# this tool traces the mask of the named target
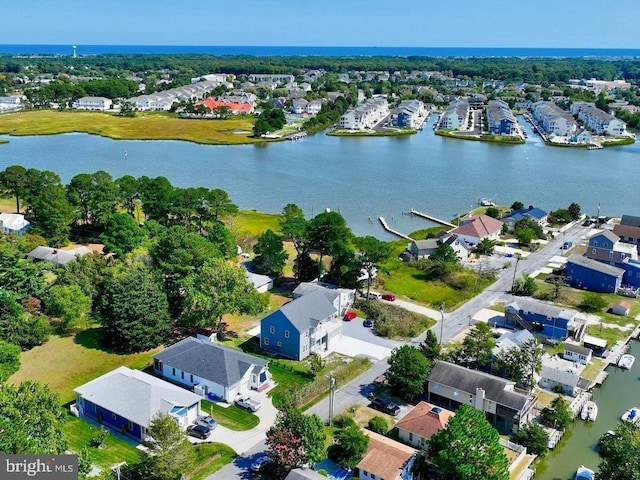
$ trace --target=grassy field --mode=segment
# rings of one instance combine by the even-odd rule
[[[206,478],[211,474],[230,462],[238,456],[231,447],[221,443],[200,443],[194,447],[196,454],[196,462],[197,466],[192,473],[185,477],[190,480],[202,480]]]
[[[222,120],[180,119],[173,114],[152,112],[136,113],[136,117],[119,117],[108,113],[92,112],[78,112],[46,110],[38,110],[3,115],[0,127],[0,134],[7,134],[19,136],[32,135],[46,135],[79,132],[98,135],[114,139],[133,140],[181,140],[204,144],[222,144],[226,145],[254,143],[262,143],[268,140],[250,137],[253,126],[254,117],[245,115]]]
[[[4,139],[0,139],[0,144],[5,144],[9,143],[9,141]]]
[[[241,237],[245,236],[256,237],[269,229],[278,234],[280,230],[279,223],[281,216],[277,214],[259,212],[255,210],[243,210],[235,217],[230,229],[236,237]]]
[[[18,383],[25,380],[37,380],[48,384],[52,390],[60,395],[61,403],[65,404],[75,399],[73,389],[103,374],[123,365],[136,369],[143,369],[150,365],[152,355],[163,349],[161,348],[137,354],[123,355],[115,353],[102,347],[99,342],[100,329],[92,328],[74,336],[64,337],[52,336],[46,344],[34,348],[21,354],[21,368],[9,378],[8,383]]]
[[[69,443],[69,449],[77,454],[85,447],[89,447],[89,453],[93,464],[101,468],[107,468],[122,461],[126,461],[128,465],[134,465],[142,461],[143,457],[142,452],[129,443],[111,434],[107,435],[103,443],[107,447],[99,449],[90,445],[92,439],[100,429],[96,426],[89,423],[81,419],[68,414],[64,426],[64,430]]]
[[[221,425],[232,430],[239,431],[244,431],[252,429],[259,424],[259,417],[234,405],[232,405],[226,408],[218,405],[203,398],[201,401],[201,410],[209,415]]]

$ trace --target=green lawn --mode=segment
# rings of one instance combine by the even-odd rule
[[[62,337],[53,335],[47,343],[22,353],[20,357],[21,365],[20,369],[7,380],[11,383],[18,383],[25,380],[37,380],[48,384],[50,388],[60,396],[61,403],[65,404],[75,399],[73,389],[110,371],[123,365],[135,369],[143,369],[151,365],[151,356],[164,348],[162,347],[143,353],[123,355],[102,347],[99,341],[101,332],[100,328],[91,328],[74,336]]]
[[[142,452],[129,443],[112,434],[108,435],[104,441],[106,448],[100,449],[90,446],[92,439],[99,430],[99,427],[93,425],[79,418],[67,414],[64,430],[69,443],[69,449],[77,454],[85,447],[89,447],[89,451],[92,463],[101,468],[108,468],[113,465],[125,461],[129,465],[134,465],[141,462],[143,458]]]
[[[252,413],[233,405],[226,408],[220,406],[205,399],[201,400],[201,410],[209,415],[221,425],[232,430],[239,431],[249,430],[255,427],[259,424],[259,417]]]
[[[282,217],[278,214],[259,212],[255,210],[243,210],[234,218],[234,222],[230,229],[235,235],[240,237],[250,235],[248,236],[256,237],[269,229],[279,234],[280,228],[279,222]],[[282,207],[286,206],[283,203]]]
[[[211,474],[230,462],[238,456],[228,445],[220,443],[200,443],[194,447],[196,454],[196,460],[197,466],[191,474],[185,477],[190,480],[203,480]]]
[[[0,133],[19,136],[32,135],[45,135],[78,132],[93,134],[115,139],[138,140],[180,140],[206,144],[232,144],[263,143],[268,140],[251,137],[255,117],[248,115],[234,116],[226,120],[180,119],[175,114],[156,112],[137,112],[135,117],[119,117],[110,113],[44,110],[35,110],[2,115]]]

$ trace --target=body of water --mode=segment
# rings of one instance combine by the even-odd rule
[[[599,440],[608,430],[612,430],[620,421],[621,415],[628,409],[632,407],[640,407],[640,367],[637,361],[631,370],[620,369],[614,366],[608,368],[609,375],[603,386],[593,389],[593,400],[598,404],[598,416],[595,422],[584,422],[578,419],[571,431],[567,434],[558,447],[550,453],[547,460],[539,466],[535,480],[572,480],[578,467],[583,465],[596,471],[600,461],[597,448]],[[630,353],[640,359],[640,342],[632,341]]]
[[[84,134],[19,137],[2,136],[11,142],[0,146],[0,171],[13,164],[54,171],[67,183],[76,174],[106,170],[116,178],[126,174],[136,176],[166,176],[176,187],[199,186],[224,189],[240,208],[277,213],[288,203],[298,203],[308,217],[330,208],[341,213],[357,235],[373,235],[385,239],[393,238],[381,229],[377,218],[383,215],[393,228],[406,233],[433,225],[426,221],[405,214],[412,208],[448,220],[477,206],[480,197],[488,197],[506,206],[517,200],[548,210],[567,206],[575,200],[587,214],[596,215],[599,203],[602,215],[640,214],[640,144],[594,150],[546,147],[525,122],[529,138],[525,145],[510,146],[445,138],[434,135],[431,128],[433,115],[424,130],[414,135],[399,137],[330,137],[320,133],[298,141],[238,146],[211,146],[175,141],[121,141]]]
[[[640,56],[640,49],[565,48],[519,48],[497,47],[387,47],[365,46],[230,46],[180,45],[176,46],[156,45],[79,45],[76,50],[79,55],[124,54],[182,54],[227,55],[280,56],[415,56],[442,57],[571,57],[628,58]],[[0,46],[0,53],[23,55],[73,55],[72,45],[40,45],[8,44]]]

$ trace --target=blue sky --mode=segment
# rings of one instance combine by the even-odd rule
[[[366,46],[455,47],[531,47],[640,48],[637,26],[640,19],[640,2],[634,0],[609,8],[613,4],[599,0],[463,0],[444,1],[424,0],[228,0],[190,0],[0,0],[0,44],[79,44],[190,45]]]

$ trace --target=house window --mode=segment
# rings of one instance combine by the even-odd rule
[[[609,258],[613,258],[614,253],[615,252],[611,251],[609,253]]]
[[[91,405],[91,409],[93,413],[96,413],[97,409],[95,404],[92,403]]]
[[[181,378],[184,379],[184,371],[182,371],[181,374]]]
[[[127,427],[129,431],[133,431],[133,423],[132,421],[128,421]]]
[[[116,419],[117,418],[115,413],[111,413],[111,419],[115,421]]]
[[[413,441],[413,434],[411,431],[409,434],[409,441]]]
[[[289,338],[290,334],[289,336],[289,331],[287,330],[285,330],[285,338]]]
[[[190,382],[193,383],[193,374],[190,374]]]
[[[597,252],[597,251],[594,247],[592,250],[592,254],[594,254],[594,256]]]
[[[278,347],[281,347],[282,346],[282,342],[280,341],[278,341],[277,344]]]
[[[263,339],[264,345],[269,345],[269,339],[270,338],[266,337]]]
[[[275,326],[270,326],[270,333],[273,334],[275,333]]]
[[[176,370],[174,366],[172,369],[172,375],[175,376],[176,374]]]

